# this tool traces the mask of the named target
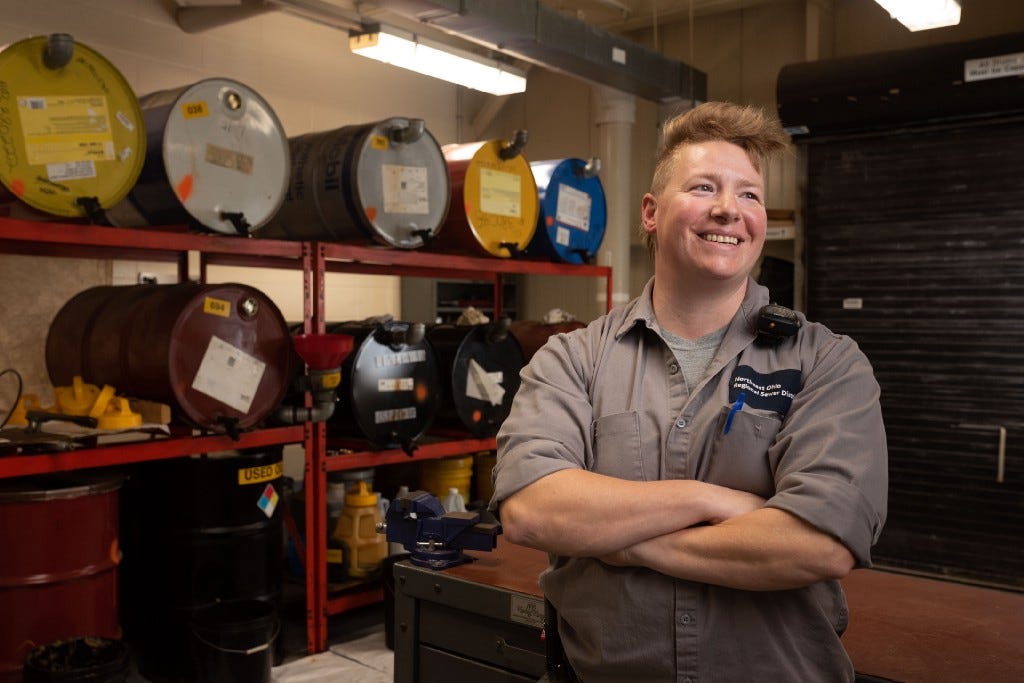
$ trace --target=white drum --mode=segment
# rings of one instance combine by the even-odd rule
[[[259,94],[242,83],[224,78],[210,78],[182,88],[155,92],[140,98],[147,131],[147,155],[141,176],[126,200],[107,214],[112,223],[123,226],[187,223],[218,233],[247,235],[266,224],[282,205],[287,188],[290,163],[288,141],[281,124],[272,108]]]

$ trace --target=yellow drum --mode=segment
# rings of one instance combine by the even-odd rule
[[[145,154],[145,131],[139,102],[124,77],[104,58],[65,33],[24,39],[0,50],[0,181],[13,195],[35,209],[63,217],[92,217],[124,198],[139,177]]]
[[[450,457],[433,460],[425,460],[421,462],[420,471],[419,488],[433,494],[442,501],[447,494],[450,488],[457,488],[464,501],[471,501],[471,483],[473,472],[473,455],[460,457]]]
[[[452,191],[452,200],[445,226],[429,245],[430,250],[488,255],[506,258],[518,256],[534,235],[539,213],[539,200],[537,186],[529,163],[521,153],[526,141],[526,131],[518,131],[512,141],[495,140],[442,146],[448,168]]]

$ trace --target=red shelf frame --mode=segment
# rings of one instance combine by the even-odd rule
[[[495,437],[473,438],[468,437],[463,439],[448,440],[431,443],[419,443],[411,455],[400,449],[390,449],[359,451],[326,455],[325,460],[325,471],[341,471],[441,458],[463,454],[495,450],[496,442]]]
[[[509,274],[567,275],[605,278],[607,308],[612,300],[612,273],[610,267],[442,254],[333,243],[301,242],[191,233],[183,226],[134,229],[0,217],[0,252],[43,256],[177,262],[180,282],[190,279],[189,252],[199,253],[199,281],[205,281],[207,264],[235,265],[303,270],[304,332],[325,332],[325,276],[327,272],[448,278],[493,282],[496,316],[502,309],[502,277]],[[224,435],[170,436],[56,453],[0,456],[0,478],[101,467],[186,456],[210,451],[302,442],[305,449],[306,531],[305,558],[308,652],[313,653],[326,650],[328,616],[384,600],[379,580],[347,588],[342,594],[329,598],[326,571],[326,472],[445,457],[495,449],[495,438],[429,437],[410,456],[400,449],[366,450],[329,456],[325,424],[308,424],[245,432],[237,442]]]
[[[300,425],[274,428],[242,433],[236,442],[226,435],[204,435],[188,437],[157,437],[143,441],[131,441],[55,453],[0,456],[0,478],[62,472],[90,468],[136,463],[178,457],[200,453],[236,449],[255,448],[286,443],[297,443],[303,441],[305,429]]]

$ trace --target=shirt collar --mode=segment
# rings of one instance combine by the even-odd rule
[[[729,326],[727,338],[742,334],[745,343],[749,343],[756,335],[758,311],[769,302],[769,292],[767,288],[759,284],[748,276],[747,286],[744,299]],[[650,277],[641,294],[627,305],[627,310],[622,322],[615,332],[615,338],[619,339],[638,323],[642,323],[652,330],[659,329],[654,312],[652,297],[654,277]]]

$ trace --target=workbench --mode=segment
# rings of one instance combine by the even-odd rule
[[[544,674],[543,597],[537,578],[547,565],[547,554],[500,540],[494,552],[467,552],[475,561],[439,572],[415,566],[407,560],[395,564],[395,683],[481,681],[535,682]],[[995,683],[1024,681],[1024,594],[874,569],[853,571],[842,583],[849,605],[850,625],[842,639],[861,680],[936,683],[973,680]]]
[[[842,639],[857,671],[892,681],[930,683],[981,681],[988,683],[1017,683],[1024,680],[1024,593],[969,585],[919,576],[875,570],[855,570],[842,582],[849,606],[850,624]]]

